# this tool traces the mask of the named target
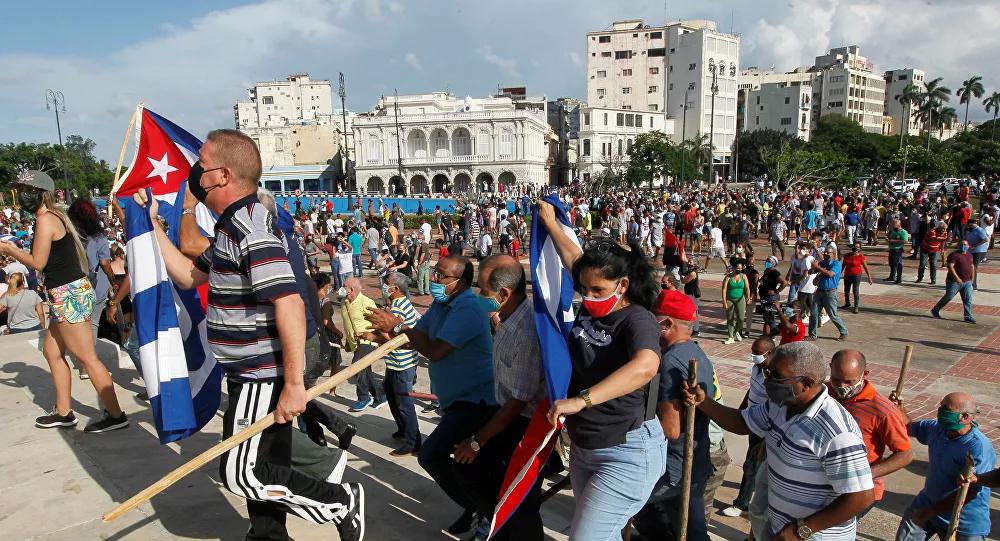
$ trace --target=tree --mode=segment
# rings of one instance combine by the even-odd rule
[[[768,173],[768,166],[763,162],[762,154],[766,149],[776,150],[780,149],[782,145],[788,143],[798,146],[802,144],[801,140],[783,131],[771,129],[759,129],[752,131],[742,131],[738,133],[732,148],[738,162],[741,176],[748,177],[760,177]]]
[[[997,120],[998,112],[1000,112],[1000,91],[995,91],[983,101],[983,104],[987,113],[992,111],[993,117],[991,124],[991,137],[990,135],[991,142],[995,137],[995,128]]]
[[[629,162],[625,174],[625,180],[630,184],[638,187],[647,182],[652,189],[655,179],[663,179],[669,175],[675,176],[679,168],[680,151],[663,132],[655,131],[638,135],[628,152]]]
[[[828,153],[845,157],[853,161],[858,161],[863,167],[873,168],[890,156],[895,149],[893,139],[879,134],[867,133],[860,124],[840,114],[828,114],[820,117],[816,130],[805,148],[812,151]]]
[[[943,78],[939,77],[925,83],[925,90],[920,94],[921,105],[918,112],[927,132],[927,148],[930,149],[931,134],[933,130],[933,124],[934,116],[943,103],[950,101],[951,89],[940,85]]]
[[[697,178],[701,176],[701,172],[704,164],[710,163],[712,153],[709,144],[709,138],[707,134],[697,133],[694,136],[682,142],[680,146],[682,157],[687,163],[689,169],[693,163],[695,174],[686,173],[687,178]],[[680,179],[683,181],[687,179]]]
[[[905,110],[904,119],[905,127],[900,125],[900,149],[903,145],[904,136],[908,134],[911,117],[911,106],[919,104],[920,94],[920,90],[918,86],[910,82],[902,89],[901,93],[896,95],[894,99],[903,105]]]
[[[949,149],[933,151],[920,146],[908,146],[899,150],[882,165],[882,171],[888,176],[895,176],[902,177],[904,169],[907,177],[919,179],[926,183],[945,176],[953,176],[958,172],[959,154]]]
[[[624,155],[612,153],[603,157],[601,163],[603,169],[592,177],[592,184],[597,192],[622,188],[626,187],[626,179],[625,175],[627,164]]]
[[[953,125],[957,120],[957,111],[952,107],[940,107],[937,112],[937,116],[939,120],[939,139],[943,139],[943,136],[945,128],[951,129]]]
[[[10,186],[24,170],[34,169],[44,171],[50,174],[56,182],[56,187],[74,189],[79,193],[87,192],[94,187],[106,193],[111,187],[114,175],[108,163],[97,159],[93,154],[95,143],[78,135],[68,135],[64,148],[57,145],[28,143],[11,143],[0,146],[0,185]],[[64,164],[68,176],[69,186],[65,186],[62,171]]]
[[[824,185],[847,185],[852,181],[854,164],[849,160],[833,152],[815,151],[795,147],[790,143],[785,143],[778,149],[765,149],[762,153],[763,161],[767,164],[769,177],[777,184],[779,190],[791,190],[800,184],[809,186]]]
[[[965,127],[964,131],[968,131],[968,116],[969,108],[972,98],[981,98],[985,91],[982,82],[982,76],[974,75],[962,82],[962,86],[958,89],[956,93],[959,98],[959,104],[965,104]]]

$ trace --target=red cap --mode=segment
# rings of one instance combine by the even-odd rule
[[[662,290],[654,306],[654,313],[685,321],[695,321],[697,312],[695,303],[685,294],[675,290]]]

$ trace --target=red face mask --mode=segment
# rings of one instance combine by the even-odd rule
[[[601,318],[607,315],[613,310],[620,300],[624,293],[618,293],[616,285],[616,291],[607,297],[600,299],[596,299],[589,297],[584,297],[582,303],[583,306],[592,317]]]

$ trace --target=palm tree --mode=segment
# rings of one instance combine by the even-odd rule
[[[929,151],[931,135],[933,129],[933,123],[934,115],[944,102],[950,101],[951,89],[940,85],[943,78],[939,77],[925,83],[925,90],[920,94],[922,103],[920,110],[921,118],[927,130],[927,148]]]
[[[981,98],[985,91],[982,82],[982,76],[974,75],[963,82],[961,87],[957,90],[956,94],[960,97],[959,104],[965,104],[965,131],[967,131],[969,126],[968,119],[969,105],[973,98]]]
[[[957,111],[952,107],[940,107],[937,112],[939,133],[939,140],[943,140],[943,133],[946,127],[951,130],[954,122],[957,121]]]
[[[983,101],[983,104],[987,113],[993,111],[993,120],[991,124],[991,141],[994,141],[996,123],[997,121],[998,112],[1000,112],[1000,91],[995,91]]]
[[[917,104],[920,96],[920,90],[918,86],[910,82],[902,89],[901,93],[895,96],[895,100],[904,106],[905,113],[903,117],[904,126],[900,126],[900,149],[903,146],[904,136],[908,134],[911,118],[910,110],[912,105]]]

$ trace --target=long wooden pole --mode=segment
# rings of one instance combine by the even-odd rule
[[[104,523],[114,521],[125,513],[143,503],[202,466],[255,436],[274,424],[274,416],[269,414],[255,422],[243,430],[222,441],[166,475],[158,481],[127,500],[103,516]],[[313,400],[357,374],[390,352],[404,345],[409,341],[407,335],[399,335],[380,346],[375,350],[323,382],[307,390],[307,400]]]
[[[140,102],[133,111],[132,115],[124,135],[116,167],[114,173],[114,180],[110,194],[112,198],[119,188],[119,182],[123,163],[126,150],[133,131],[139,111],[144,105]]]
[[[913,352],[913,346],[908,343],[905,347],[904,357],[902,363],[895,390],[892,396],[896,399],[901,399],[903,395],[901,395],[905,381],[907,371]]]
[[[956,541],[958,528],[960,523],[960,515],[966,499],[970,485],[968,480],[971,475],[975,473],[973,456],[967,453],[965,465],[963,469],[963,481],[958,491],[954,504],[945,541]]]
[[[678,534],[677,541],[686,541],[687,537],[688,518],[690,509],[691,488],[693,464],[694,434],[696,407],[689,405],[685,411],[685,436],[684,457],[681,484],[682,489],[681,506],[679,517],[679,522],[676,526]],[[688,388],[694,393],[697,385],[697,359],[689,359],[689,365]]]

